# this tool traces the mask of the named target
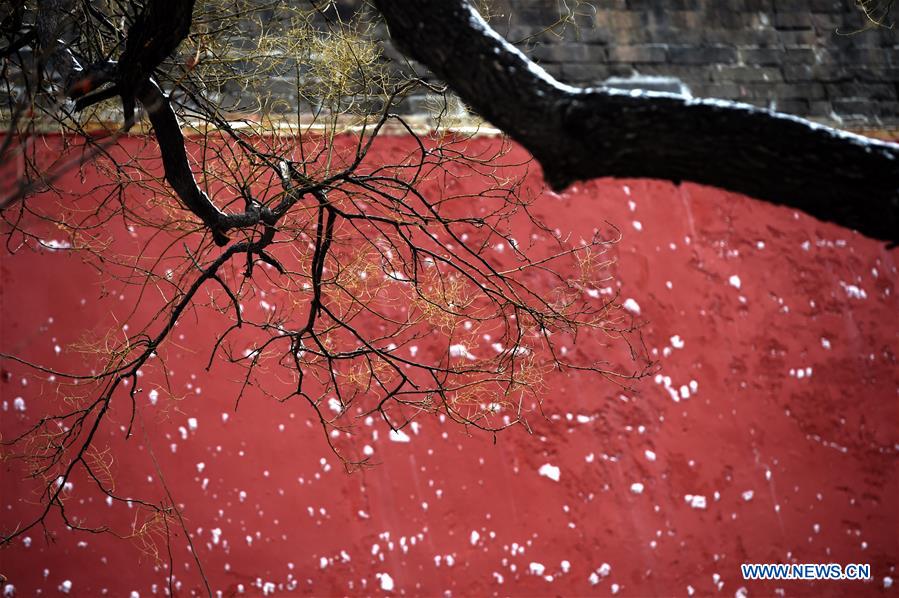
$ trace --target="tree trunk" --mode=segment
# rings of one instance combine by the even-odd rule
[[[592,88],[577,88],[559,83],[490,28],[466,0],[375,0],[388,25],[393,38],[408,55],[426,65],[478,113],[528,149],[543,167],[545,178],[554,189],[562,189],[573,181],[605,176],[658,178],[678,182],[687,180],[719,187],[804,211],[820,219],[852,228],[877,239],[899,243],[899,146],[832,129],[795,117],[728,101],[692,99],[672,94]]]

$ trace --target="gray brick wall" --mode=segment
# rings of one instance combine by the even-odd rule
[[[489,7],[491,25],[560,80],[577,85],[607,84],[627,88],[639,87],[747,102],[847,128],[880,129],[894,136],[899,127],[899,28],[868,27],[866,19],[851,0],[480,0]],[[228,111],[258,108],[261,96],[264,111],[293,113],[297,105],[295,73],[304,71],[304,65],[287,65],[262,82],[263,88],[250,90],[234,80],[219,88],[205,90]],[[374,23],[378,35],[386,40],[386,30],[372,7],[359,0],[338,0],[327,9],[339,11],[345,21],[361,10]],[[399,69],[408,62],[389,41],[384,41],[385,56]],[[271,26],[277,23],[276,13],[262,0],[258,0],[264,20]],[[422,98],[413,98],[404,107],[409,112],[423,111],[428,103]],[[5,90],[0,90],[0,118],[6,105]],[[256,32],[249,22],[242,35],[252,38]],[[111,118],[115,118],[116,103],[109,103]],[[418,74],[426,76],[426,71],[413,63]]]
[[[512,42],[529,38],[518,45],[560,80],[576,84],[597,84],[614,77],[616,81],[634,79],[633,85],[653,86],[653,77],[677,78],[695,97],[715,97],[751,103],[842,125],[894,129],[899,128],[899,32],[879,26],[859,32],[868,22],[852,0],[598,0],[578,5],[572,0],[564,4],[552,0],[493,0],[493,25]],[[567,7],[573,9],[567,23],[543,32]]]

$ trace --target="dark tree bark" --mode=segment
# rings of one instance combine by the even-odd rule
[[[424,64],[447,83],[472,108],[525,147],[541,163],[547,182],[557,190],[575,181],[606,176],[663,179],[678,182],[687,180],[719,187],[803,211],[818,218],[855,229],[875,239],[899,242],[899,146],[831,129],[803,119],[730,102],[690,99],[671,94],[628,92],[598,88],[575,88],[559,83],[493,31],[466,0],[374,0],[389,26],[392,37],[408,55]]]
[[[133,120],[134,108],[134,99],[144,81],[149,79],[153,71],[166,57],[172,53],[189,33],[193,14],[194,0],[181,0],[177,2],[165,2],[158,0],[150,0],[144,7],[128,31],[124,50],[119,61],[118,82],[127,121]]]
[[[249,209],[243,214],[227,215],[219,210],[196,183],[186,151],[181,126],[168,99],[152,78],[152,73],[166,57],[171,54],[189,33],[195,1],[189,0],[172,4],[163,0],[148,0],[127,33],[124,50],[118,62],[105,62],[93,65],[81,71],[69,91],[69,97],[76,100],[76,110],[81,110],[97,102],[118,95],[122,99],[127,129],[134,121],[135,99],[139,100],[146,111],[159,144],[166,179],[187,209],[200,218],[210,231],[216,244],[223,247],[230,241],[225,233],[229,228],[252,225],[267,216],[258,209]]]

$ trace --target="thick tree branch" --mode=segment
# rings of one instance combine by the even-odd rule
[[[270,225],[275,221],[271,211],[261,206],[251,204],[243,214],[225,214],[216,207],[205,192],[196,183],[187,154],[180,124],[168,98],[149,75],[165,57],[173,51],[188,34],[192,16],[193,1],[178,3],[174,9],[161,0],[151,0],[129,30],[126,40],[126,47],[119,62],[104,62],[93,65],[79,72],[67,91],[69,98],[77,100],[75,110],[81,110],[100,101],[119,95],[123,101],[127,129],[133,121],[134,99],[138,100],[144,106],[159,144],[166,179],[187,209],[200,218],[210,231],[216,244],[223,247],[229,240],[225,233],[230,229],[254,225],[263,222]]]
[[[149,0],[128,30],[125,47],[119,62],[118,83],[125,113],[126,123],[130,123],[134,114],[134,99],[143,83],[149,79],[153,72],[165,58],[171,54],[188,35],[193,17],[194,0],[183,0],[176,2],[170,2],[163,0]]]
[[[217,245],[222,246],[229,242],[223,231],[225,216],[199,187],[194,178],[185,148],[185,142],[178,120],[167,98],[155,82],[148,80],[138,86],[136,95],[146,110],[159,144],[166,179],[188,209],[201,219],[210,230]]]
[[[603,88],[576,88],[559,83],[491,29],[466,0],[374,0],[390,27],[391,35],[410,56],[426,65],[481,115],[529,150],[543,167],[548,184],[559,190],[574,181],[605,176],[658,178],[677,182],[688,180],[743,193],[762,200],[799,209],[818,218],[852,228],[877,239],[899,242],[899,146],[838,131],[795,117],[730,102],[691,99],[671,94],[620,91]]]

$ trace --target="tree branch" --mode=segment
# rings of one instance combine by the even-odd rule
[[[800,118],[726,101],[692,99],[672,94],[621,91],[604,88],[577,88],[559,83],[491,29],[466,0],[374,0],[390,27],[391,35],[410,56],[427,66],[480,114],[524,146],[541,163],[547,183],[559,190],[576,180],[608,176],[663,179],[678,182],[686,180],[711,185],[803,211],[818,218],[852,228],[877,239],[899,242],[899,146],[828,128]]]
[[[194,178],[186,152],[184,138],[176,116],[168,100],[156,83],[148,80],[138,86],[136,95],[146,110],[159,144],[166,179],[189,210],[199,217],[210,230],[217,245],[224,246],[229,241],[222,227],[225,216],[199,187]]]

